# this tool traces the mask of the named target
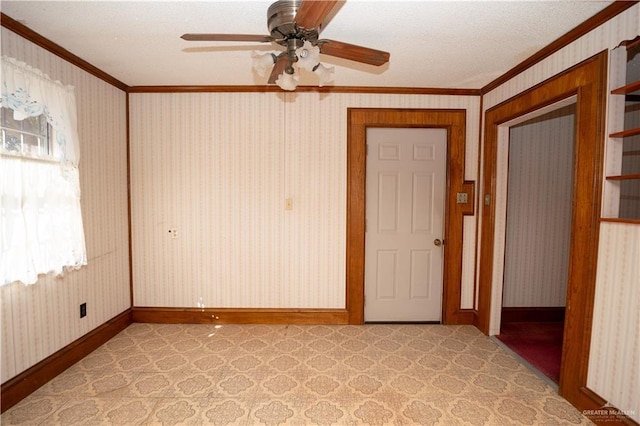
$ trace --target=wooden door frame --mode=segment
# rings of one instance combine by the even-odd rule
[[[558,392],[577,407],[588,407],[592,399],[586,386],[592,323],[601,203],[605,130],[608,56],[605,51],[488,110],[485,115],[484,141],[483,200],[487,195],[491,201],[482,208],[478,305],[476,326],[485,333],[489,333],[491,310],[495,233],[497,162],[499,126],[526,114],[572,96],[576,96],[576,126],[574,156],[574,181],[570,252],[562,362]]]
[[[463,223],[463,215],[473,215],[475,202],[474,182],[464,180],[464,170],[466,131],[466,110],[411,109],[348,108],[347,165],[347,230],[346,253],[346,305],[350,324],[364,324],[365,223],[366,193],[366,128],[371,127],[430,128],[443,128],[447,130],[447,171],[444,236],[445,240],[443,277],[442,322],[446,324],[472,324],[474,311],[460,308],[461,295]],[[465,204],[457,204],[456,197],[457,192],[466,192],[469,196],[469,202]]]

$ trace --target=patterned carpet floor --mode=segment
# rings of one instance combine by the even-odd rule
[[[317,326],[275,325],[187,325],[133,324],[124,331],[2,415],[1,424],[46,425],[197,425],[275,425],[284,424],[307,425],[512,425],[516,424],[537,425],[591,424],[588,420],[544,382],[473,326],[411,325]]]
[[[508,347],[536,368],[551,380],[557,384],[559,381],[563,339],[564,324],[560,322],[535,323],[525,322],[523,323],[510,323],[502,324],[501,330],[501,334],[495,337],[501,341]]]

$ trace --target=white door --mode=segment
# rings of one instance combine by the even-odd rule
[[[440,321],[442,309],[443,265],[443,245],[436,245],[438,240],[443,240],[446,185],[447,136],[446,129],[406,128],[368,128],[367,132],[365,282],[365,321]]]

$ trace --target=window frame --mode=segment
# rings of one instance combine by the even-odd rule
[[[6,116],[13,113],[12,109],[4,106],[0,108],[0,152],[4,155],[29,159],[35,159],[56,161],[54,149],[54,129],[47,120],[45,114],[26,118],[22,120],[8,120]],[[19,135],[20,139],[19,145],[19,150],[8,149],[7,133],[13,133]],[[35,132],[30,129],[25,130],[25,121],[35,118],[38,120],[39,132]],[[37,145],[29,143],[25,141],[26,136],[37,139]],[[11,126],[12,122],[20,126]],[[35,150],[32,148],[38,146]]]

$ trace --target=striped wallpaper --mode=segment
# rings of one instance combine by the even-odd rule
[[[134,306],[288,308],[345,308],[346,199],[346,157],[347,107],[442,108],[467,110],[466,178],[474,181],[477,171],[479,98],[471,96],[287,93],[198,93],[150,94],[130,94]],[[465,221],[463,298],[468,308],[472,308],[473,286],[475,219]],[[293,210],[284,210],[287,197],[292,200]],[[177,239],[170,231],[177,230]]]
[[[600,239],[593,327],[591,353],[589,365],[588,387],[620,409],[634,412],[631,416],[636,422],[640,422],[640,226],[632,224],[610,223],[602,223],[600,227]]]
[[[628,267],[637,267],[640,254],[637,243],[639,239],[638,225],[615,223],[602,223],[601,228],[600,247],[596,288],[595,312],[588,377],[589,388],[618,408],[633,411],[634,420],[640,421],[640,399],[637,394],[640,381],[640,358],[638,350],[639,340],[637,311],[629,310],[628,304],[640,300],[640,289],[637,270],[633,275]],[[614,49],[621,41],[635,38],[640,32],[640,4],[636,4],[619,15],[485,95],[483,99],[483,111],[530,88],[539,83],[606,49]],[[505,239],[505,225],[497,213],[493,268],[494,274],[490,330],[490,334],[497,334],[499,330],[502,287],[503,258]],[[496,212],[506,209],[506,169],[497,169]],[[505,161],[506,151],[503,146],[498,152],[498,162]],[[605,334],[613,331],[621,338],[605,339]],[[613,296],[608,299],[600,297],[605,291]],[[615,267],[621,262],[627,264],[625,268]],[[606,359],[615,359],[615,367],[612,361]]]
[[[17,283],[0,287],[1,302],[1,381],[4,382],[82,336],[130,307],[129,265],[128,250],[126,135],[126,94],[121,91],[12,33],[2,27],[2,53],[25,62],[66,84],[75,86],[81,147],[80,170],[83,217],[88,258],[88,265],[80,270],[68,273],[64,278],[42,277],[35,285],[27,286]],[[79,319],[79,304],[87,302],[87,317]]]

